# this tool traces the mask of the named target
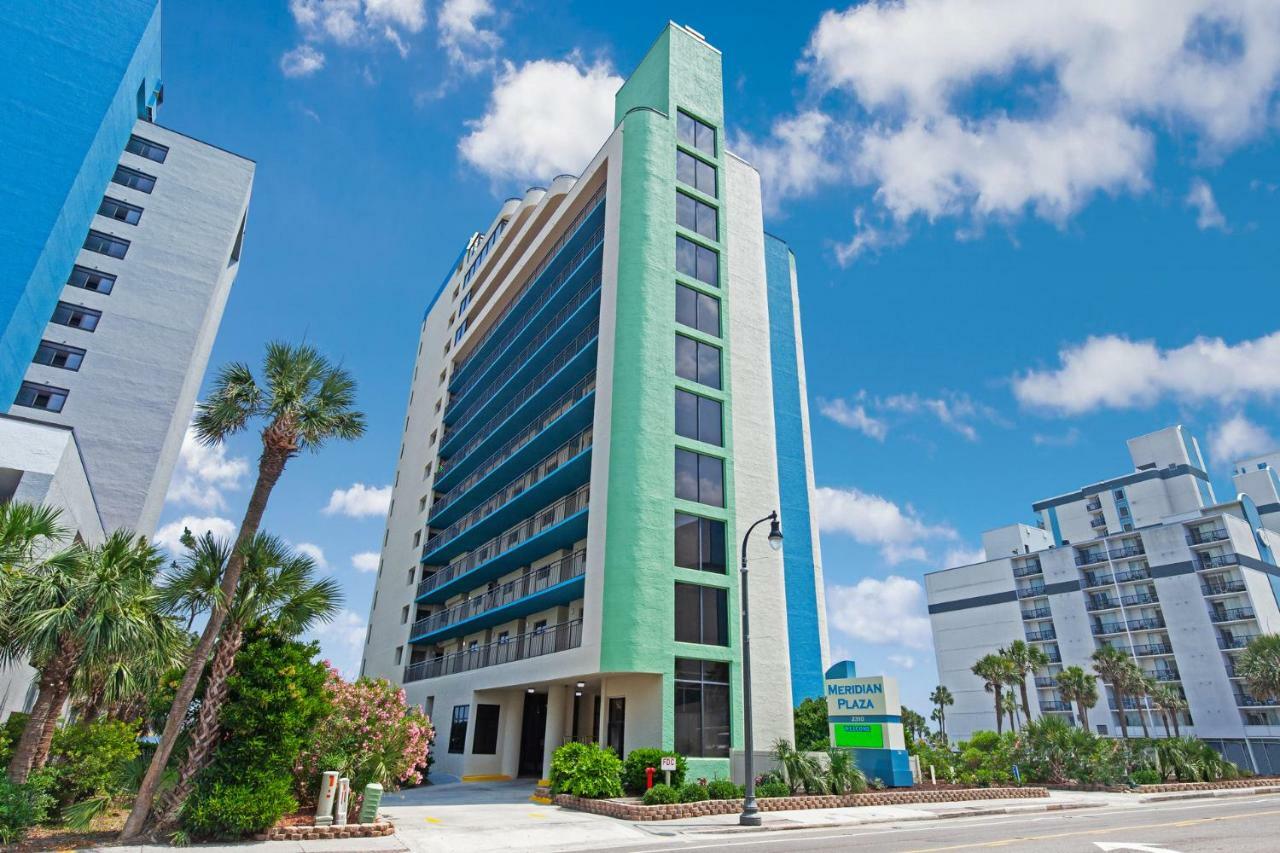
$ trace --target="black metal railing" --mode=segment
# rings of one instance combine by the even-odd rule
[[[1047,607],[1039,607],[1033,610],[1026,611],[1022,611],[1022,618],[1029,620],[1045,618],[1051,617],[1051,609]]]
[[[1250,641],[1256,638],[1252,636],[1239,637],[1234,636],[1230,637],[1218,637],[1218,645],[1220,649],[1239,649],[1247,647]]]
[[[1109,556],[1113,559],[1123,559],[1146,554],[1144,545],[1139,544],[1109,551]]]
[[[1077,566],[1082,566],[1097,563],[1106,562],[1107,556],[1105,551],[1087,551],[1083,552],[1078,552],[1075,557],[1075,562]]]
[[[405,668],[404,681],[409,682],[449,675],[532,658],[580,647],[582,640],[582,620],[578,619],[534,630],[512,637],[500,638],[489,643],[409,665]]]
[[[1115,573],[1113,577],[1117,583],[1121,583],[1133,581],[1150,579],[1151,575],[1149,567],[1143,567]]]
[[[1056,632],[1053,628],[1049,628],[1040,631],[1032,632],[1026,632],[1025,636],[1027,641],[1043,641],[1056,639]]]
[[[1102,505],[1101,500],[1097,498],[1093,498],[1086,502],[1086,510],[1091,512],[1100,510]]]
[[[1109,597],[1101,597],[1090,599],[1086,604],[1086,610],[1091,611],[1095,611],[1116,608],[1120,606],[1117,599]]]
[[[1090,524],[1092,528],[1098,529],[1105,528],[1107,523],[1105,518],[1100,518],[1102,517],[1091,520]]]
[[[1186,540],[1189,545],[1194,545],[1205,544],[1214,542],[1223,541],[1229,538],[1229,534],[1227,530],[1220,528],[1216,528],[1205,531],[1192,529],[1186,536]]]
[[[1024,565],[1015,565],[1012,570],[1014,578],[1019,578],[1042,574],[1042,568],[1038,558]]]
[[[1215,595],[1245,592],[1247,588],[1244,581],[1240,580],[1236,581],[1212,582],[1202,584],[1202,590],[1205,595]]]
[[[1064,701],[1058,701],[1041,701],[1039,705],[1042,712],[1069,712],[1072,710],[1070,704]]]
[[[1155,643],[1151,644],[1134,644],[1131,654],[1135,656],[1146,656],[1165,655],[1172,654],[1172,647],[1167,643]]]
[[[1046,586],[1043,583],[1039,584],[1033,584],[1027,587],[1018,589],[1017,594],[1019,598],[1024,598],[1037,596],[1046,594]]]
[[[1086,588],[1093,587],[1108,586],[1114,584],[1114,577],[1111,575],[1099,575],[1086,572],[1084,578]]]
[[[1036,676],[1034,682],[1037,688],[1056,688],[1058,685],[1057,678],[1050,676]]]
[[[1232,553],[1217,555],[1200,557],[1200,569],[1209,569],[1235,565],[1239,565],[1239,555]]]
[[[1220,610],[1216,609],[1211,612],[1210,617],[1213,622],[1220,622],[1235,621],[1256,618],[1255,611],[1250,607],[1243,607],[1239,608],[1225,609]]]

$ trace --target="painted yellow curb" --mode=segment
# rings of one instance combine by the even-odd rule
[[[537,783],[538,786],[543,787],[548,787],[551,785],[551,781],[548,779],[540,779]]]
[[[531,795],[529,799],[533,802],[539,804],[548,805],[553,802],[551,798],[546,797],[542,797],[535,795]]]
[[[461,781],[465,783],[476,782],[505,781],[510,781],[512,777],[502,774],[491,774],[487,775],[465,775],[461,777]]]

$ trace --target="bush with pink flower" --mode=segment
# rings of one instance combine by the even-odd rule
[[[326,688],[332,707],[332,712],[317,725],[310,742],[300,755],[295,773],[300,797],[306,802],[314,802],[320,773],[327,770],[336,770],[351,781],[353,811],[366,783],[377,782],[386,790],[422,783],[434,734],[431,722],[421,710],[407,704],[404,690],[383,679],[362,678],[348,683],[330,666]]]

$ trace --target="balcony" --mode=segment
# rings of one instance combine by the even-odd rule
[[[1105,529],[1107,524],[1105,517],[1101,517],[1090,520],[1090,526],[1095,529]]]
[[[442,513],[447,507],[454,512],[466,512],[465,508],[451,506],[491,474],[497,479],[506,476],[520,464],[520,458],[527,459],[547,452],[570,435],[592,423],[596,373],[592,371],[535,417],[531,423],[481,460],[473,463],[473,458],[497,442],[491,435],[481,435],[472,440],[446,464],[442,463],[435,485],[438,490],[448,490],[433,506],[431,514]]]
[[[582,240],[582,235],[589,230],[598,230],[602,224],[604,187],[600,187],[584,205],[583,209],[566,228],[564,234],[548,251],[485,334],[473,346],[469,354],[457,363],[453,373],[453,381],[462,381],[471,370],[487,367],[496,356],[496,351],[486,352],[487,345],[501,332],[510,336],[515,325],[507,322],[512,316],[529,317],[536,313],[536,303],[524,304],[523,300],[536,286],[541,275],[556,260],[559,253],[565,246],[580,242],[591,243],[591,239]],[[601,211],[599,224],[594,222],[583,228],[583,223],[597,212]],[[544,289],[544,297],[556,288],[552,285]]]
[[[1036,676],[1034,680],[1035,685],[1037,688],[1048,689],[1058,688],[1057,679],[1051,676]]]
[[[522,387],[522,380],[530,374],[565,341],[599,315],[600,274],[596,272],[586,280],[553,317],[538,317],[539,324],[529,329],[530,335],[526,341],[514,340],[501,353],[503,357],[490,368],[474,377],[462,391],[452,394],[444,415],[444,423],[450,427],[466,422],[479,414],[508,387]]]
[[[1038,584],[1033,584],[1017,590],[1017,596],[1020,598],[1028,598],[1038,596],[1046,595],[1046,586],[1042,583]]]
[[[1159,602],[1158,596],[1153,592],[1149,593],[1146,592],[1122,596],[1120,600],[1124,606],[1134,606],[1154,604]]]
[[[1141,657],[1171,655],[1173,654],[1171,646],[1167,643],[1155,643],[1151,644],[1134,644],[1132,651],[1132,655],[1136,657]]]
[[[1164,682],[1180,681],[1180,675],[1179,670],[1175,667],[1157,667],[1156,669],[1145,674],[1157,681]]]
[[[1247,588],[1244,580],[1232,580],[1234,581],[1210,582],[1202,585],[1202,592],[1207,596],[1212,596],[1246,592]]]
[[[1210,556],[1206,555],[1201,556],[1199,562],[1200,570],[1239,565],[1239,556],[1233,553],[1223,554]]]
[[[1050,663],[1062,663],[1061,652],[1055,649],[1053,650],[1046,650],[1046,656]]]
[[[1077,566],[1083,566],[1107,562],[1107,555],[1105,551],[1099,550],[1097,551],[1090,551],[1078,552],[1075,557],[1075,562]]]
[[[1086,572],[1084,576],[1084,588],[1096,588],[1106,586],[1111,586],[1114,582],[1114,577],[1111,575],[1100,575]]]
[[[1152,579],[1149,567],[1141,567],[1115,573],[1114,580],[1118,583],[1122,583],[1134,581]]]
[[[430,643],[478,630],[572,601],[581,597],[586,564],[585,549],[527,573],[500,586],[445,610],[440,611],[415,622],[410,633],[410,643]]]
[[[587,428],[491,495],[482,503],[428,540],[423,549],[423,557],[429,563],[439,565],[447,562],[453,557],[534,510],[539,506],[562,496],[589,478],[592,443],[592,428]]]
[[[1047,618],[1051,618],[1051,611],[1049,607],[1045,606],[1036,608],[1032,610],[1026,610],[1022,611],[1022,618],[1025,620],[1031,620]]]
[[[1085,507],[1087,511],[1094,512],[1101,510],[1102,504],[1100,498],[1095,497],[1088,500]]]
[[[1139,702],[1138,698],[1131,696],[1126,696],[1123,700],[1123,706],[1125,710],[1135,711],[1138,710],[1145,710],[1147,706]],[[1118,705],[1114,697],[1109,697],[1108,703],[1111,711],[1118,711]]]
[[[1040,631],[1032,632],[1026,632],[1025,636],[1027,641],[1036,642],[1051,640],[1056,639],[1056,631],[1052,628],[1048,628]]]
[[[1280,706],[1280,699],[1271,698],[1265,699],[1255,697],[1242,693],[1237,693],[1235,696],[1236,704],[1240,707],[1269,707]]]
[[[1012,570],[1014,578],[1019,578],[1028,577],[1034,575],[1042,574],[1042,568],[1039,559],[1035,559],[1023,565],[1015,565]]]
[[[578,619],[556,625],[493,641],[487,644],[409,665],[404,669],[405,683],[449,675],[528,659],[580,647],[582,640],[582,620]]]
[[[1207,544],[1215,542],[1224,541],[1230,538],[1228,531],[1226,529],[1218,528],[1205,531],[1199,530],[1192,530],[1187,534],[1186,539],[1188,545],[1196,545]]]
[[[1109,551],[1110,558],[1114,560],[1128,558],[1145,555],[1145,547],[1141,544],[1124,547]]]
[[[1165,620],[1161,617],[1149,617],[1140,619],[1104,623],[1098,623],[1091,626],[1092,634],[1099,635],[1119,634],[1127,631],[1141,631],[1161,629],[1165,627]]]
[[[462,558],[425,577],[419,585],[415,600],[426,603],[440,603],[452,596],[496,578],[544,554],[571,546],[586,535],[586,522],[590,492],[588,483],[469,552]]]
[[[1039,701],[1039,707],[1042,712],[1070,712],[1072,709],[1070,703],[1056,700],[1050,701]]]
[[[1100,597],[1091,599],[1086,602],[1086,610],[1092,612],[1118,608],[1120,605],[1117,599],[1109,597]]]
[[[551,396],[560,394],[567,390],[594,365],[599,322],[596,317],[550,359],[536,375],[531,377],[522,376],[511,387],[520,389],[509,395],[490,397],[495,403],[499,399],[505,399],[506,403],[497,409],[483,408],[465,421],[446,428],[440,440],[440,455],[447,457],[456,457],[461,435],[487,436],[504,424],[531,399],[539,395]]]
[[[1249,642],[1256,638],[1253,636],[1241,636],[1221,637],[1218,638],[1218,647],[1225,650],[1234,649],[1242,649],[1248,646]]]
[[[1256,618],[1255,611],[1250,607],[1243,607],[1239,608],[1225,609],[1211,611],[1210,616],[1211,621],[1215,623],[1221,623],[1237,621],[1242,621]]]

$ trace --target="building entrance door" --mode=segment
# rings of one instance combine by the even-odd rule
[[[607,730],[607,746],[612,747],[619,757],[625,755],[623,751],[625,724],[625,698],[621,697],[609,698]]]
[[[540,778],[542,773],[545,742],[547,707],[548,698],[546,694],[536,693],[527,693],[524,701],[521,741],[518,770],[518,776]]]

